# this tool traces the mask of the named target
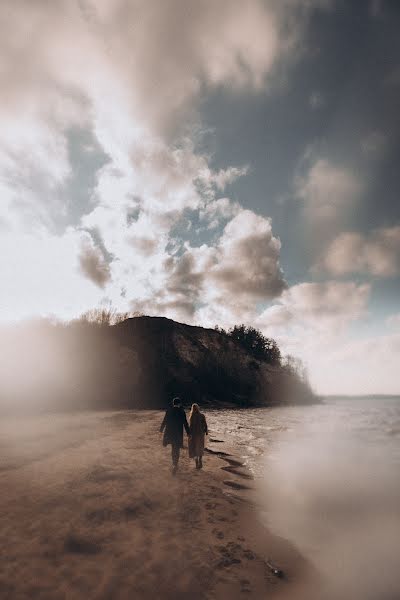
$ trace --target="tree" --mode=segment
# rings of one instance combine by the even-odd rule
[[[228,331],[228,335],[237,343],[241,345],[246,350],[255,358],[273,365],[280,364],[281,358],[281,354],[278,346],[275,340],[266,337],[258,330],[253,327],[242,324],[235,326]]]
[[[225,329],[218,325],[215,325],[214,330],[221,334],[226,335],[227,335],[227,331]]]
[[[130,312],[120,313],[115,310],[116,309],[109,307],[111,308],[95,308],[87,311],[80,316],[78,320],[80,322],[86,323],[95,324],[99,326],[108,326],[117,324],[127,319],[132,316]]]
[[[307,383],[308,379],[307,369],[306,367],[301,359],[295,356],[289,354],[284,357],[282,363],[283,367],[289,372],[303,381]]]

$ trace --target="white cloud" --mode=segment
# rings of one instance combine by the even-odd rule
[[[220,225],[222,221],[230,219],[240,212],[241,208],[238,202],[233,202],[228,198],[218,198],[218,199],[207,202],[199,212],[200,219],[204,220],[208,223],[206,228],[212,229]]]
[[[292,323],[298,328],[312,329],[314,334],[319,331],[322,335],[337,335],[348,323],[365,315],[370,289],[368,284],[358,285],[353,282],[326,281],[328,282],[306,282],[295,285],[284,291],[278,304],[268,308],[259,316],[258,322],[265,327],[274,326],[285,326]]]
[[[62,192],[72,172],[66,134],[73,126],[90,130],[109,160],[97,174],[97,181],[86,210],[74,234],[79,242],[69,247],[69,253],[60,252],[60,272],[74,273],[74,278],[87,275],[90,295],[97,303],[103,293],[120,308],[130,303],[149,303],[156,295],[164,296],[160,308],[179,301],[179,286],[176,282],[207,259],[211,262],[203,299],[189,293],[194,302],[220,303],[225,293],[228,297],[229,313],[260,298],[278,295],[284,285],[279,266],[280,242],[273,236],[270,222],[240,208],[239,204],[217,194],[248,171],[248,166],[211,170],[208,156],[198,153],[190,137],[190,128],[200,90],[222,85],[233,92],[263,90],[278,59],[286,55],[288,48],[288,14],[292,8],[251,0],[245,6],[238,0],[206,1],[203,5],[176,0],[172,3],[117,0],[113,2],[61,0],[52,4],[3,2],[0,32],[2,105],[0,109],[0,124],[3,133],[0,145],[0,182],[2,194],[1,227],[13,232],[23,247],[34,247],[43,272],[50,271],[53,258],[45,253],[44,239],[49,235],[49,245],[64,247],[66,234],[54,235],[54,225],[61,214],[67,218],[68,201]],[[226,227],[222,235],[216,231],[214,244],[203,245],[201,252],[188,244],[183,231],[177,234],[186,210],[199,211],[200,229]],[[58,311],[47,285],[42,285],[43,305],[39,312]],[[21,281],[21,299],[29,297],[32,280],[24,273],[22,261],[17,274]],[[93,232],[93,238],[82,238],[80,227]],[[15,316],[26,311],[15,303]],[[81,303],[76,293],[76,311],[81,310]],[[70,314],[61,303],[59,313]],[[3,276],[16,277],[8,269]],[[300,26],[292,22],[297,35]],[[193,314],[193,302],[186,312]],[[28,239],[18,238],[29,232]]]
[[[239,294],[253,296],[259,299],[277,296],[281,293],[285,285],[279,265],[279,256],[281,244],[279,239],[273,236],[270,220],[257,215],[248,210],[241,210],[226,226],[217,246],[217,258],[211,272],[213,280],[225,291],[235,296]]]
[[[70,318],[106,299],[122,310],[132,308],[208,325],[254,320],[257,304],[281,296],[283,301],[262,316],[284,335],[283,325],[287,322],[291,328],[331,331],[336,323],[343,327],[364,310],[365,289],[329,286],[312,288],[296,286],[288,290],[279,264],[280,241],[273,233],[270,220],[245,209],[221,193],[234,181],[248,172],[248,166],[229,166],[216,172],[210,168],[210,157],[198,151],[192,138],[191,125],[198,127],[197,101],[212,88],[223,87],[233,93],[252,93],[267,90],[276,65],[302,36],[301,20],[311,7],[328,7],[329,1],[305,0],[277,2],[226,0],[206,2],[125,0],[103,1],[13,2],[5,0],[1,6],[0,46],[2,103],[0,109],[0,181],[2,200],[0,219],[1,237],[2,318],[53,313]],[[76,227],[54,234],[54,217],[67,212],[67,201],[61,192],[72,173],[66,135],[73,126],[89,130],[109,160],[100,170],[85,213]],[[315,159],[302,179],[297,180],[297,191],[312,222],[333,224],[337,213],[354,204],[361,187],[353,171],[322,159]],[[199,215],[199,239],[185,229],[187,212]]]
[[[201,4],[176,0],[171,3],[118,0],[110,1],[106,10],[100,0],[82,2],[61,0],[49,6],[47,2],[22,3],[5,0],[2,4],[1,53],[3,61],[0,82],[8,115],[29,111],[37,120],[65,126],[80,114],[86,101],[86,114],[93,115],[97,128],[117,136],[114,141],[129,143],[133,130],[124,128],[125,114],[137,120],[132,129],[150,128],[154,132],[167,131],[186,115],[190,107],[186,106],[198,94],[201,84],[230,86],[234,89],[251,88],[260,89],[284,46],[279,14],[273,7],[259,0],[248,0],[245,10],[240,0],[222,0],[217,3],[207,0]]]
[[[366,235],[352,232],[342,233],[333,241],[318,267],[325,269],[336,276],[354,273],[367,274],[379,277],[394,277],[400,274],[400,226],[377,229]]]
[[[132,308],[136,310],[145,310],[153,314],[167,314],[188,321],[212,326],[218,323],[229,326],[241,319],[255,314],[257,302],[261,299],[277,297],[286,286],[279,264],[280,241],[273,236],[270,221],[242,208],[227,224],[222,234],[213,245],[204,244],[199,247],[192,247],[186,243],[182,252],[174,255],[167,254],[165,247],[159,250],[155,260],[152,256],[152,286],[141,287],[141,296],[138,292],[137,280],[148,281],[149,264],[144,258],[135,270],[135,280],[125,274],[123,279],[131,280],[136,289],[132,296]]]
[[[361,183],[354,172],[347,168],[333,164],[331,161],[324,159],[317,159],[312,164],[304,176],[296,178],[296,193],[304,202],[307,217],[313,222],[330,223],[335,222],[342,216],[343,212],[354,206],[354,203],[360,194],[362,189]]]
[[[248,165],[239,168],[237,167],[229,167],[226,169],[222,169],[215,174],[213,178],[213,181],[218,189],[222,191],[226,188],[226,186],[231,184],[235,181],[240,177],[244,176],[248,173],[249,169]]]

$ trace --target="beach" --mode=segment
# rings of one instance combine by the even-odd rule
[[[196,471],[186,449],[182,450],[178,473],[173,477],[170,468],[170,447],[163,449],[159,429],[163,414],[159,411],[125,411],[116,412],[60,414],[2,419],[0,473],[1,490],[0,526],[0,598],[134,599],[161,598],[169,599],[290,598],[309,571],[308,563],[287,541],[269,532],[259,519],[256,496],[251,475],[241,464],[240,456],[233,455],[228,440],[212,441],[220,439],[215,427],[210,433],[203,469]],[[277,577],[267,564],[268,558],[284,570],[284,578]]]

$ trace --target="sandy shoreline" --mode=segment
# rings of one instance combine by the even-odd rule
[[[162,416],[161,412],[123,412],[41,417],[29,419],[3,421],[1,428],[0,480],[2,492],[0,502],[0,598],[130,599],[135,598],[195,599],[246,598],[296,598],[295,589],[307,569],[306,561],[285,541],[274,536],[261,526],[254,505],[255,497],[253,491],[237,487],[254,487],[249,474],[240,464],[240,457],[206,453],[203,471],[196,471],[184,449],[176,477],[170,476],[170,450],[163,448],[158,430]],[[274,576],[265,564],[268,556],[286,571],[284,580]],[[227,443],[209,442],[212,452],[227,451]],[[210,439],[218,438],[218,432],[212,430]]]

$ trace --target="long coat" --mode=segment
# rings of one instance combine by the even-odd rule
[[[183,429],[184,427],[189,436],[189,427],[187,421],[185,412],[182,407],[175,407],[173,406],[168,408],[166,412],[159,431],[164,432],[163,441],[163,445],[166,446],[170,444],[183,448]]]
[[[189,457],[192,458],[197,457],[195,456],[202,457],[203,456],[205,441],[205,436],[208,432],[207,423],[204,414],[200,413],[194,413],[190,420],[190,434],[188,446],[189,446]]]

